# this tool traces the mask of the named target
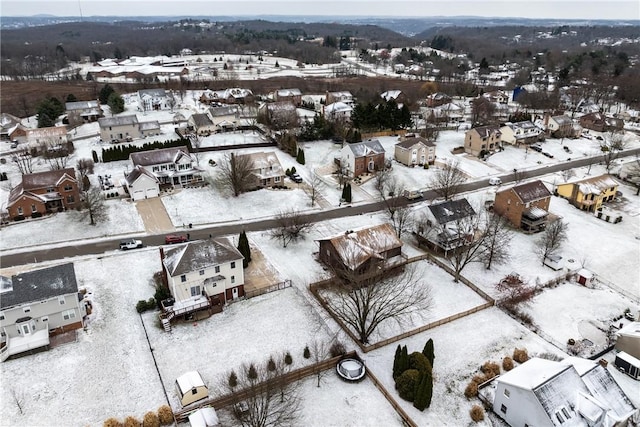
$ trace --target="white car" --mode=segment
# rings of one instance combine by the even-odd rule
[[[489,184],[492,185],[501,185],[502,183],[501,179],[498,177],[491,177],[489,180]]]
[[[131,239],[126,239],[121,241],[119,246],[121,250],[126,250],[131,249],[142,248],[143,246],[142,242],[141,240]]]

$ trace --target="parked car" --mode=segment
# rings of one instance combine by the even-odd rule
[[[169,244],[182,243],[189,241],[186,235],[182,235],[173,234],[165,236],[165,244]]]
[[[403,195],[406,199],[411,200],[419,199],[423,197],[423,195],[421,191],[417,190],[409,191],[411,190],[405,190],[404,192],[403,190]]]
[[[119,246],[121,250],[125,250],[138,248],[142,248],[143,246],[142,242],[139,240],[134,239],[130,238],[132,239],[126,239],[121,241]]]
[[[295,173],[290,176],[290,178],[291,180],[297,183],[299,183],[303,182],[303,179],[296,173]]]
[[[489,180],[489,184],[492,185],[501,185],[502,183],[501,179],[498,177],[491,177]]]
[[[18,141],[12,141],[10,147],[11,148],[17,148],[18,146]]]
[[[553,158],[555,157],[551,154],[547,152],[542,152],[543,155],[549,158]]]
[[[542,148],[541,146],[537,144],[534,144],[530,146],[531,149],[537,152],[542,152]]]

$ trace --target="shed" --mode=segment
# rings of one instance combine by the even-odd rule
[[[637,380],[640,379],[640,360],[628,354],[621,350],[616,356],[614,361],[614,365],[622,372]]]
[[[197,371],[189,371],[182,375],[176,379],[176,389],[182,406],[186,406],[190,404],[208,397],[208,389],[205,385],[203,379]]]
[[[589,287],[592,285],[592,282],[594,278],[594,274],[590,271],[584,268],[581,268],[576,274],[576,279],[578,283],[584,286]]]
[[[220,425],[218,417],[214,408],[210,407],[205,407],[196,411],[189,415],[188,419],[191,427],[212,427]]]
[[[555,270],[561,270],[564,266],[564,261],[562,257],[563,256],[555,255],[548,255],[545,259],[543,264]]]

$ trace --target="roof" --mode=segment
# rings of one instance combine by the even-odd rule
[[[381,97],[387,101],[391,99],[397,100],[396,99],[402,94],[402,90],[389,90],[391,91],[386,91],[381,94]]]
[[[566,115],[559,115],[557,116],[552,116],[551,119],[552,119],[559,125],[572,125],[573,123],[572,119]]]
[[[397,248],[402,247],[402,242],[397,236],[393,228],[389,223],[379,225],[345,233],[336,236],[319,239],[317,241],[329,241],[335,249],[343,264],[350,269],[355,270],[365,262],[373,257],[379,258],[381,253]]]
[[[290,88],[292,89],[281,89],[276,91],[277,97],[300,96],[301,96],[302,93],[301,93],[300,89],[294,88]]]
[[[130,159],[134,165],[148,166],[171,163],[176,163],[181,157],[186,156],[190,158],[189,152],[186,146],[182,146],[178,147],[174,147],[161,149],[157,149],[139,152],[130,153]]]
[[[523,203],[528,203],[549,197],[551,197],[551,193],[543,183],[539,179],[531,182],[514,186],[509,189],[505,189],[498,193],[506,192],[512,190],[518,197]]]
[[[52,186],[56,186],[65,178],[76,181],[75,174],[75,170],[72,168],[67,168],[65,169],[55,170],[22,175],[22,188],[26,191],[48,187]]]
[[[164,255],[163,262],[169,274],[173,277],[210,267],[234,261],[240,261],[244,259],[241,253],[225,238],[218,238],[189,242],[180,246],[164,250]]]
[[[190,427],[213,427],[219,425],[219,419],[216,413],[214,408],[210,407],[204,407],[192,413],[188,417]]]
[[[214,126],[213,125],[213,123],[208,114],[204,113],[197,113],[191,115],[191,118],[196,127]]]
[[[10,278],[4,277],[2,281],[2,289],[0,289],[0,308],[4,309],[18,305],[45,300],[54,297],[78,293],[78,288],[73,262],[60,265],[26,272],[15,275]]]
[[[234,115],[235,116],[238,112],[239,108],[236,106],[220,106],[216,107],[211,107],[208,109],[208,113],[213,117],[218,117],[223,116]]]
[[[412,138],[407,138],[400,142],[396,144],[397,148],[398,146],[404,149],[409,149],[413,147],[414,145],[418,144],[422,144],[428,147],[435,147],[435,144],[422,137],[410,137]]]
[[[493,134],[498,135],[496,136],[501,136],[501,132],[499,127],[497,126],[493,126],[490,125],[486,126],[482,126],[473,128],[466,132],[471,132],[475,131],[481,138],[485,138],[489,137]]]
[[[616,335],[620,336],[622,335],[631,336],[635,337],[640,338],[640,321],[636,321],[628,324],[623,327],[616,332]]]
[[[67,136],[67,130],[66,126],[54,126],[52,127],[38,128],[30,129],[26,129],[26,133],[27,137],[32,139],[35,138],[47,138],[63,136]]]
[[[439,224],[443,224],[471,216],[476,215],[476,212],[465,198],[462,199],[446,201],[435,205],[430,205],[429,208],[434,217]]]
[[[375,139],[373,140],[369,140],[357,143],[350,144],[347,146],[353,153],[355,157],[362,157],[364,156],[385,153],[385,151],[382,145],[379,140]]]
[[[97,100],[93,100],[89,101],[83,101],[69,102],[65,103],[65,107],[66,111],[85,110],[97,109],[99,105]]]
[[[175,379],[182,394],[184,394],[188,392],[194,388],[201,387],[205,386],[204,382],[199,372],[195,371],[189,371]]]
[[[156,88],[154,89],[144,89],[138,90],[138,95],[141,99],[145,96],[158,97],[168,97],[167,93],[164,89],[160,88]]]
[[[147,122],[140,122],[139,125],[140,130],[160,129],[160,125],[158,121],[149,121]]]
[[[344,102],[339,101],[326,105],[324,109],[325,114],[337,113],[344,112],[349,112],[353,110],[353,108]]]
[[[252,165],[250,170],[264,178],[275,176],[280,176],[284,175],[284,169],[283,169],[276,153],[274,152],[255,152],[257,153],[238,154],[237,157],[240,158],[245,156],[249,158]]]
[[[113,126],[124,126],[137,125],[138,121],[137,117],[134,113],[134,115],[129,115],[99,118],[98,121],[100,127],[103,128]]]
[[[155,175],[154,175],[141,166],[138,165],[134,167],[132,171],[125,177],[125,181],[126,181],[128,185],[132,185],[140,176],[145,175],[151,178],[153,181],[158,182],[158,180]]]
[[[595,177],[589,178],[571,183],[579,187],[579,191],[583,194],[599,194],[604,191],[610,188],[618,186],[618,183],[609,175],[603,175]]]

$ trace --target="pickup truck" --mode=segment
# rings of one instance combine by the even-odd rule
[[[133,239],[125,239],[120,242],[119,246],[121,250],[123,250],[134,249],[143,247],[143,243],[139,240]]]

